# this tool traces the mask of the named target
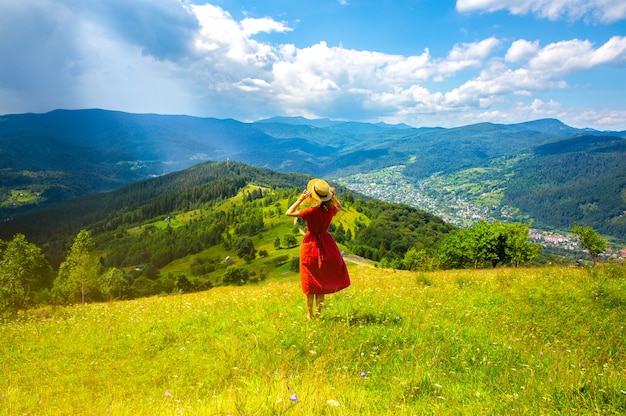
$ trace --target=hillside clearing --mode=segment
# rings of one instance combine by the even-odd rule
[[[350,262],[353,285],[345,291],[329,296],[322,320],[307,321],[297,273],[242,287],[218,287],[202,293],[32,311],[0,324],[0,358],[4,366],[0,380],[0,414],[227,415],[310,415],[537,414],[619,414],[626,411],[626,348],[624,344],[626,315],[626,269],[622,266],[590,270],[562,268],[472,270],[420,273],[390,271]]]

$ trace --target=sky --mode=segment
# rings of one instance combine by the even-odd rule
[[[277,116],[295,116],[369,122],[405,123],[415,127],[453,127],[483,122],[507,124],[554,117],[573,127],[626,131],[626,0],[241,0],[0,0],[0,114],[43,113],[56,109],[100,108],[136,113],[181,114],[204,117],[231,118],[246,122]]]

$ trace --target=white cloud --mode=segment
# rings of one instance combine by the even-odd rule
[[[146,31],[134,37],[131,22],[113,24],[113,13],[105,19],[97,13],[86,13],[64,6],[66,0],[33,1],[33,7],[0,4],[0,56],[12,56],[11,65],[0,65],[0,114],[4,105],[20,108],[15,104],[22,100],[25,111],[38,111],[61,107],[72,108],[98,107],[137,112],[182,113],[236,118],[246,120],[284,114],[419,124],[428,122],[439,125],[486,120],[523,121],[516,117],[566,114],[564,105],[559,107],[551,101],[550,92],[574,89],[567,83],[567,76],[600,66],[623,65],[626,61],[626,37],[615,36],[599,46],[588,40],[573,39],[541,45],[539,41],[521,39],[510,41],[492,37],[451,46],[448,52],[434,57],[429,49],[409,56],[331,46],[323,41],[304,48],[291,44],[271,44],[254,38],[259,33],[287,33],[293,29],[269,17],[236,19],[222,8],[211,4],[195,5],[168,0],[158,7],[147,1],[138,2],[149,8],[151,15],[164,16],[176,5],[184,10],[177,10],[163,24],[169,34],[178,34],[181,38],[161,47]],[[29,25],[14,23],[16,14],[28,15],[44,32],[32,32]],[[603,118],[599,112],[594,116],[607,126],[625,118],[618,110]],[[110,0],[113,9],[126,10],[128,0]],[[481,7],[487,8],[494,1],[484,0]],[[587,112],[583,119],[592,120],[592,112]]]
[[[288,27],[284,24],[267,17],[262,18],[247,18],[242,20],[240,24],[244,34],[248,36],[263,32],[268,33],[274,32],[278,32],[282,33],[291,31],[292,29]]]
[[[539,41],[530,42],[524,39],[520,39],[513,42],[507,52],[505,56],[505,61],[510,62],[518,62],[527,60],[536,54],[539,49]]]
[[[579,71],[585,71],[597,66],[602,65],[611,64],[618,65],[626,61],[626,37],[619,37],[617,36],[612,38],[599,48],[595,49],[590,41],[577,39],[553,43],[540,50],[529,62],[529,67],[533,69],[550,73],[554,76],[560,76]]]
[[[611,23],[626,19],[626,2],[622,0],[457,0],[456,9],[461,12],[493,12],[501,10],[506,10],[515,15],[523,15],[531,13],[552,20],[564,18],[570,20],[584,20],[603,23]]]
[[[458,72],[471,68],[480,68],[491,53],[501,42],[495,38],[491,37],[478,42],[472,43],[466,43],[454,46],[446,58],[439,63],[437,69],[440,76],[444,76],[453,75]]]

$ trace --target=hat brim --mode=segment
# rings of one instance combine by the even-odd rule
[[[325,202],[331,200],[333,195],[330,191],[330,187],[328,194],[323,197],[319,195],[315,189],[315,183],[321,180],[316,178],[311,180],[308,183],[307,188],[313,198],[321,202]]]

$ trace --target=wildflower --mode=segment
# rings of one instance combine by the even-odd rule
[[[327,402],[327,404],[334,407],[338,407],[339,406],[339,402],[335,400],[331,399],[330,398]]]
[[[295,403],[299,402],[298,401],[298,399],[296,393],[295,393],[290,396],[289,400]]]
[[[477,391],[475,394],[476,398],[480,398],[481,395],[480,392]]]
[[[164,395],[164,397],[172,397],[172,394],[169,392],[165,392]]]
[[[365,372],[361,372],[360,375],[361,378],[366,378],[367,374]]]

